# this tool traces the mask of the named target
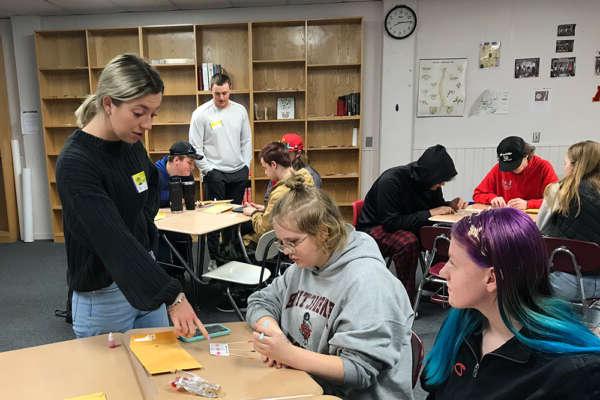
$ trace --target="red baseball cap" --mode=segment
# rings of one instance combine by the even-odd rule
[[[287,146],[289,152],[294,152],[303,151],[304,146],[303,144],[303,140],[301,136],[295,133],[290,132],[283,135],[280,141]]]

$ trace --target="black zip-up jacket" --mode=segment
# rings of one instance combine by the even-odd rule
[[[70,287],[76,291],[87,292],[107,287],[114,281],[132,306],[143,311],[154,310],[162,304],[172,304],[182,287],[178,280],[170,277],[155,261],[148,251],[157,251],[158,232],[154,224],[154,217],[158,210],[158,173],[140,141],[132,145],[121,141],[106,141],[77,129],[68,139],[57,161],[57,186],[62,204],[68,268],[67,277]],[[139,177],[142,173],[146,178],[146,187],[137,189],[133,176]]]
[[[600,353],[574,354],[551,354],[534,351],[522,344],[514,337],[496,350],[481,357],[481,333],[470,335],[462,345],[448,379],[441,385],[429,388],[424,382],[424,376],[420,377],[423,388],[430,393],[427,400],[461,399],[512,400],[526,399],[531,400],[563,400],[568,399],[585,400],[600,399]]]
[[[420,227],[427,225],[431,216],[429,209],[446,205],[441,188],[433,191],[429,189],[434,185],[448,181],[457,174],[452,160],[442,145],[436,145],[427,149],[417,161],[404,166],[400,166],[388,169],[375,181],[365,198],[364,204],[357,225],[357,230],[367,231],[381,224],[386,232],[392,232],[403,230],[417,233]]]

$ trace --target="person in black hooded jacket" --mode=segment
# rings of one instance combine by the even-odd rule
[[[429,223],[429,218],[434,215],[449,214],[467,205],[460,197],[448,202],[443,197],[442,186],[457,174],[453,161],[446,151],[445,147],[439,144],[428,148],[416,162],[388,169],[375,181],[366,196],[362,210],[358,220],[357,229],[368,233],[376,240],[384,256],[393,258],[398,278],[402,281],[410,297],[413,298],[415,293],[415,275],[419,251],[418,230]]]

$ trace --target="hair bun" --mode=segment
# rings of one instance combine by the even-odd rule
[[[306,190],[307,186],[306,186],[304,178],[302,175],[296,173],[293,175],[285,181],[285,185],[291,190],[298,191],[302,191]]]

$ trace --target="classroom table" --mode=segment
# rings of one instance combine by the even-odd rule
[[[105,393],[108,400],[141,400],[198,399],[201,398],[184,392],[176,392],[170,385],[176,374],[172,373],[149,376],[128,348],[129,333],[134,333],[164,330],[169,328],[156,328],[130,331],[126,334],[114,334],[115,338],[121,345],[115,348],[107,348],[107,334],[0,353],[0,383],[4,399],[61,399],[101,392]],[[216,357],[208,354],[208,342],[202,341],[193,343],[182,343],[183,347],[203,365],[202,369],[190,371],[222,386],[220,399],[253,400],[274,399],[291,396],[304,399],[336,399],[331,396],[321,396],[323,390],[307,373],[298,370],[269,368],[257,357],[253,359],[230,357]],[[251,330],[245,322],[223,324],[232,330],[231,335],[213,339],[221,343],[246,340],[251,337]]]
[[[242,213],[227,211],[222,213],[214,214],[208,213],[209,207],[203,207],[193,210],[189,210],[178,212],[172,212],[168,209],[161,209],[159,212],[160,218],[155,219],[155,224],[160,231],[168,231],[198,236],[198,246],[197,257],[189,271],[192,276],[193,290],[195,294],[199,284],[202,284],[201,277],[207,270],[207,266],[204,262],[205,254],[205,245],[206,235],[229,227],[237,226],[237,236],[245,261],[250,263],[244,244],[241,232],[241,224],[252,220]],[[169,243],[167,236],[163,234],[162,239]]]
[[[280,369],[268,367],[261,361],[259,353],[250,353],[250,358],[236,357],[217,357],[209,354],[209,342],[203,341],[188,343],[182,343],[183,348],[203,365],[203,369],[190,371],[213,383],[222,385],[219,399],[226,400],[232,399],[239,400],[249,399],[261,400],[287,398],[318,399],[322,393],[322,389],[306,372],[285,368]],[[149,399],[171,400],[182,399],[198,399],[198,397],[183,393],[174,391],[170,384],[174,380],[176,373],[152,375],[147,374],[137,359],[133,357],[132,362],[145,396]],[[251,337],[252,331],[245,322],[224,323],[232,331],[230,335],[223,336],[212,339],[212,343],[236,343],[236,348]],[[146,329],[135,329],[126,334],[145,332],[151,331]],[[249,350],[252,344],[247,344]]]
[[[453,224],[458,221],[465,217],[484,210],[490,209],[492,207],[489,205],[477,203],[475,204],[469,205],[466,209],[462,210],[458,210],[457,212],[450,214],[431,216],[428,220],[436,223]],[[538,209],[528,209],[524,211],[531,217],[534,222],[537,220]]]
[[[107,334],[89,338],[72,340],[0,353],[0,385],[3,399],[62,399],[99,392],[104,392],[109,400],[140,400],[144,399],[134,371],[131,365],[129,353],[124,346],[111,349],[107,347]],[[124,338],[124,334],[114,334],[117,340]]]

